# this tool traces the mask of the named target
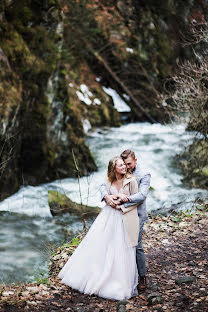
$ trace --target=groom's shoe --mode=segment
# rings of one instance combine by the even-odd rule
[[[144,277],[140,277],[139,283],[137,289],[138,287],[138,291],[142,291],[146,289],[147,287],[147,285],[146,276],[142,276]]]

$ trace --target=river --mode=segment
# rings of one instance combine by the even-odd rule
[[[168,212],[171,206],[177,209],[192,209],[191,201],[198,197],[204,198],[208,195],[208,191],[197,189],[190,189],[182,183],[182,177],[180,170],[176,168],[173,157],[182,150],[184,145],[193,139],[193,134],[185,131],[185,124],[166,125],[143,123],[131,123],[118,128],[112,128],[105,130],[99,129],[89,134],[86,140],[95,158],[99,170],[88,177],[81,178],[81,193],[82,201],[90,205],[102,207],[98,185],[105,180],[107,164],[110,158],[119,154],[125,149],[133,149],[137,156],[139,164],[151,173],[152,177],[151,184],[152,189],[148,197],[148,212],[151,213]],[[37,186],[22,187],[18,192],[0,203],[0,284],[33,281],[37,278],[47,274],[47,263],[49,255],[59,245],[72,238],[75,233],[82,230],[82,224],[78,217],[69,215],[52,217],[48,205],[48,190],[57,190],[67,195],[76,202],[80,202],[80,194],[77,179],[68,178]],[[88,220],[88,226],[93,221]]]

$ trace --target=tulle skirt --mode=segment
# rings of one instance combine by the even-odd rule
[[[136,247],[130,247],[125,229],[123,224],[121,212],[108,206],[105,206],[97,217],[86,235],[67,262],[58,275],[62,280],[63,283],[83,293],[91,295],[94,294],[104,298],[119,300],[128,299],[133,296],[137,295],[138,274],[136,262]]]

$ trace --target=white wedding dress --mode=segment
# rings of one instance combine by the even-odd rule
[[[125,229],[123,224],[121,211],[114,209],[107,205],[106,205],[97,217],[86,235],[67,262],[58,275],[62,280],[61,282],[83,293],[91,295],[94,294],[104,298],[119,300],[128,299],[138,294],[137,290],[138,278],[138,274],[136,262],[136,247],[130,247]],[[111,186],[110,193],[114,194],[118,193],[114,186]]]

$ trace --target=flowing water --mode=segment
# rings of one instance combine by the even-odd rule
[[[15,194],[3,201],[0,205],[0,284],[6,283],[32,281],[37,277],[47,273],[47,263],[49,255],[57,246],[72,238],[75,233],[82,230],[82,222],[75,216],[66,215],[52,218],[48,204],[48,190],[57,190],[68,195],[73,201],[87,203],[92,206],[103,206],[100,201],[99,184],[105,180],[107,164],[110,158],[119,154],[125,149],[133,149],[137,156],[139,164],[151,173],[152,177],[151,184],[152,188],[148,197],[148,213],[168,212],[171,207],[178,209],[192,209],[191,201],[198,197],[204,198],[208,195],[207,191],[189,188],[182,183],[182,175],[173,162],[173,157],[182,150],[185,143],[192,140],[193,134],[185,132],[185,125],[166,125],[143,123],[133,123],[117,128],[111,128],[107,130],[98,130],[88,135],[87,142],[96,160],[99,170],[88,177],[81,178],[81,200],[77,179],[71,178],[52,182],[35,187],[31,186],[23,187]],[[88,220],[88,225],[93,221]]]

